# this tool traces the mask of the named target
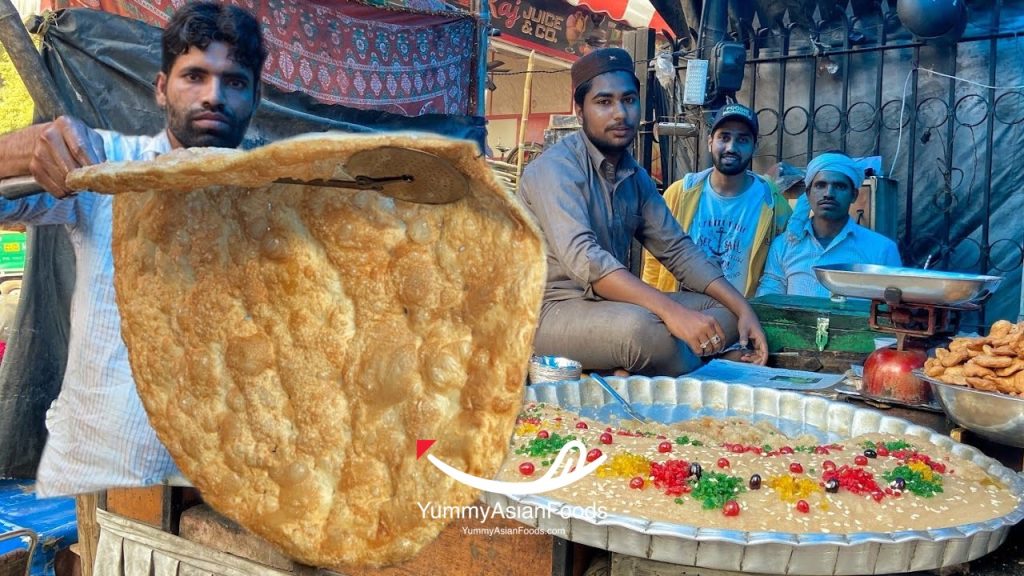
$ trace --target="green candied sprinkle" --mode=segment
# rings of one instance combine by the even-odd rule
[[[544,460],[541,463],[542,466],[550,466],[551,462],[552,461]]]
[[[767,444],[766,444],[762,446],[762,451],[764,452],[768,452],[772,451],[772,446]]]
[[[516,454],[527,454],[533,457],[547,456],[559,452],[564,445],[577,438],[573,435],[563,436],[554,433],[548,438],[534,438],[529,441],[527,445],[516,450]]]
[[[701,447],[704,445],[703,442],[702,442],[698,440],[693,440],[695,441],[691,441],[691,445],[695,447]]]
[[[704,509],[711,509],[722,508],[727,501],[733,499],[735,495],[746,490],[742,478],[714,472],[704,472],[693,488],[692,497],[701,502]]]
[[[676,504],[680,504],[680,505],[684,503],[684,500],[681,498],[675,498],[674,501]]]
[[[690,443],[690,440],[688,436],[680,436],[675,439],[675,443],[679,445],[686,445]]]
[[[913,450],[914,446],[903,440],[890,441],[881,443],[881,444],[868,440],[863,443],[863,447],[866,449],[871,449],[875,450],[880,446],[882,446],[891,452],[901,450]]]
[[[794,448],[794,452],[805,453],[813,453],[816,447],[814,446],[799,445]]]
[[[926,480],[921,472],[913,470],[904,464],[882,474],[889,483],[893,481],[897,478],[902,478],[905,483],[905,490],[919,496],[928,498],[932,497],[937,493],[943,493],[941,477],[939,474],[932,474],[933,480]]]

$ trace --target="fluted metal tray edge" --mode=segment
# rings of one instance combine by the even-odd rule
[[[1006,484],[1019,498],[1018,506],[1009,514],[984,522],[924,531],[872,532],[845,534],[758,532],[703,528],[611,514],[602,520],[573,515],[540,523],[539,528],[577,542],[630,555],[690,566],[771,574],[835,575],[846,574],[881,574],[935,569],[974,560],[994,550],[1004,542],[1009,528],[1024,519],[1024,475],[1017,474],[972,447],[958,443],[927,428],[869,409],[799,393],[688,378],[607,378],[615,389],[642,412],[663,405],[689,405],[694,408],[707,407],[726,416],[768,416],[804,423],[836,437],[849,437],[874,431],[911,436],[943,448],[973,462]],[[584,379],[578,381],[540,384],[528,387],[524,402],[547,402],[571,409],[608,407],[616,402],[594,382]],[[563,503],[540,496],[517,497],[484,493],[481,498],[488,504],[512,502],[557,510]]]

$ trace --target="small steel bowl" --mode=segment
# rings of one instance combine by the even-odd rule
[[[529,367],[529,379],[531,384],[546,382],[555,382],[579,380],[582,374],[582,364],[574,360],[555,356],[531,356]]]
[[[914,374],[931,385],[934,396],[938,399],[949,419],[958,425],[992,441],[1016,447],[1024,448],[1024,398],[1011,396],[1006,394],[978,390],[970,387],[950,384],[928,377],[920,370],[915,370]]]

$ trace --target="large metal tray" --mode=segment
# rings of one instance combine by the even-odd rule
[[[850,297],[887,301],[887,290],[890,296],[895,295],[901,302],[909,304],[927,304],[947,306],[957,306],[985,300],[1002,282],[1001,277],[921,269],[858,264],[840,264],[814,267],[815,273],[819,281],[834,294]]]
[[[935,530],[841,534],[736,531],[650,521],[630,516],[610,515],[603,519],[576,513],[573,506],[542,496],[511,497],[484,492],[483,500],[493,506],[528,505],[551,511],[520,521],[567,539],[598,548],[670,563],[715,569],[770,574],[831,575],[854,574],[884,574],[935,569],[974,560],[996,549],[1005,540],[1009,528],[1024,518],[1024,498],[1012,513],[989,521]],[[647,417],[666,423],[706,416],[767,420],[788,434],[813,433],[823,440],[833,441],[875,431],[909,437],[945,448],[959,457],[971,460],[1010,487],[1018,497],[1024,496],[1024,478],[971,447],[957,443],[924,427],[871,410],[810,395],[717,382],[703,382],[690,378],[607,378],[614,388]],[[578,411],[585,416],[605,421],[628,418],[617,403],[595,382],[588,380],[536,385],[527,389],[526,402],[542,401]]]

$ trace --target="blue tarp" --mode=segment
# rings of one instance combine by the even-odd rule
[[[31,574],[35,576],[54,576],[54,561],[57,551],[77,542],[77,532],[75,502],[74,498],[58,498],[36,499],[33,482],[10,480],[0,480],[0,535],[23,528],[33,530],[38,536],[39,540],[33,557]],[[0,541],[0,556],[18,548],[27,549],[29,545],[29,539],[25,537]]]

